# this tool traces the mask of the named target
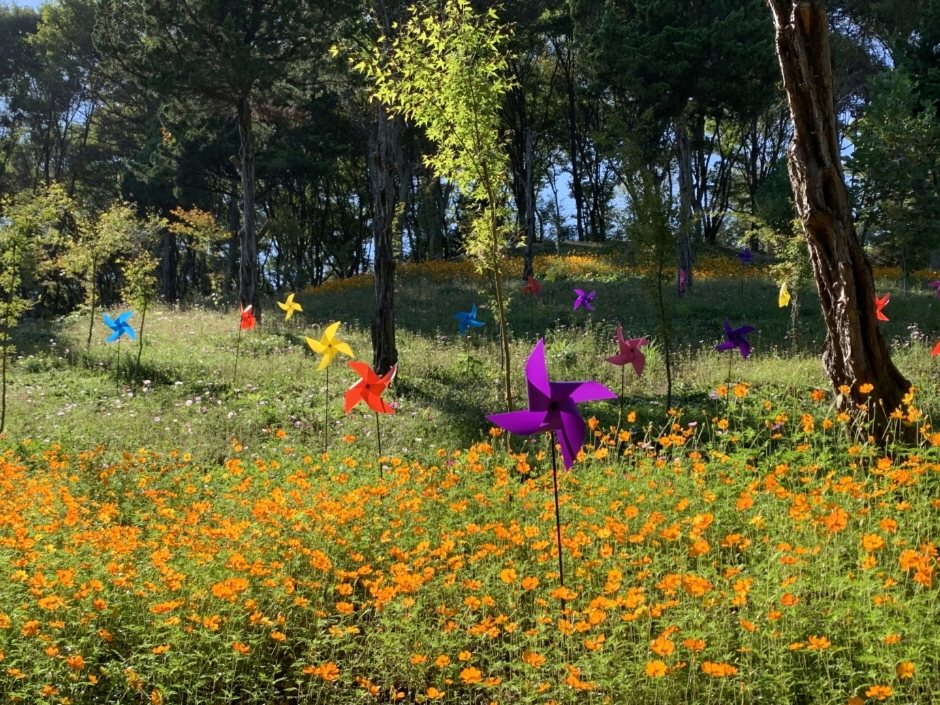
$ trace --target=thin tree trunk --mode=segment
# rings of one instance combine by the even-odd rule
[[[676,146],[678,165],[678,180],[680,205],[679,210],[679,250],[678,267],[686,272],[686,284],[685,291],[691,290],[693,286],[692,255],[692,207],[693,193],[691,149],[685,115],[681,114],[675,121],[676,137]]]
[[[531,128],[527,128],[525,139],[525,200],[525,243],[522,278],[524,280],[534,275],[534,267],[533,262],[534,258],[533,245],[535,234],[533,175],[533,136]]]
[[[258,295],[258,257],[255,215],[255,151],[254,136],[251,121],[251,107],[248,98],[243,98],[238,105],[238,114],[240,145],[240,168],[242,192],[242,219],[239,286],[239,297],[242,309],[252,304],[254,317],[260,322],[262,313]]]
[[[824,368],[835,390],[838,408],[851,412],[864,403],[872,406],[875,433],[883,438],[887,430],[889,414],[900,406],[911,385],[893,364],[877,323],[874,307],[875,287],[871,268],[855,232],[842,170],[840,143],[837,132],[825,5],[821,0],[765,0],[773,13],[776,30],[776,48],[794,126],[794,137],[789,149],[790,179],[806,239],[827,333],[823,356]],[[875,386],[870,395],[861,393],[858,388],[867,382]],[[838,391],[843,386],[851,388],[849,395]]]
[[[96,290],[97,270],[97,256],[93,255],[92,260],[91,285],[90,290],[91,299],[90,314],[90,321],[86,345],[86,350],[90,349],[94,326],[96,307],[96,298],[95,294]]]
[[[373,347],[373,367],[378,374],[383,375],[397,363],[398,358],[395,337],[394,289],[395,281],[395,263],[393,247],[393,232],[397,195],[394,176],[395,162],[395,142],[401,137],[401,120],[398,116],[390,120],[384,105],[376,102],[376,123],[372,136],[370,167],[373,195],[373,215],[372,224],[376,303],[375,313],[371,326],[371,335]]]

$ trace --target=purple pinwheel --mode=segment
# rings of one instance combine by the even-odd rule
[[[687,282],[687,276],[685,270],[679,267],[678,274],[678,287],[680,294],[686,290]]]
[[[727,318],[725,319],[724,325],[727,341],[716,346],[715,350],[722,351],[737,348],[744,359],[749,356],[750,346],[745,336],[755,330],[752,326],[742,326],[738,328],[732,329]]]
[[[745,248],[742,252],[737,253],[738,258],[742,264],[748,263],[752,263],[754,260],[751,252],[749,248]]]
[[[625,340],[623,336],[622,326],[618,323],[617,336],[617,340],[619,347],[619,354],[606,358],[606,360],[611,363],[620,366],[628,364],[632,364],[639,378],[642,374],[645,364],[645,356],[639,348],[648,344],[648,341],[644,338]]]
[[[521,435],[555,431],[560,442],[565,468],[570,470],[585,439],[586,425],[577,408],[578,403],[597,400],[615,399],[617,395],[600,383],[593,381],[579,381],[549,382],[543,339],[540,339],[527,360],[526,372],[529,409],[489,415],[487,419],[511,433]]]
[[[587,295],[582,289],[573,289],[577,296],[572,307],[576,309],[583,304],[587,310],[594,310],[594,308],[591,304],[595,297],[596,292],[592,291]]]
[[[940,280],[936,280],[928,283],[928,287],[935,289],[937,297],[940,298]]]

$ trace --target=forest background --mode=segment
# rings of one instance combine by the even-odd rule
[[[187,2],[197,27],[175,57],[153,30],[157,17],[176,5],[62,0],[35,9],[3,5],[0,14],[0,217],[59,188],[58,217],[42,238],[44,262],[30,291],[31,316],[58,316],[90,304],[89,276],[103,307],[127,298],[126,253],[150,257],[160,299],[170,303],[211,297],[232,300],[238,288],[246,184],[252,192],[261,294],[298,290],[368,271],[373,265],[374,196],[369,154],[376,143],[376,106],[367,81],[338,47],[366,46],[378,38],[381,17],[395,25],[408,9],[393,0],[326,3],[322,9],[284,0],[267,2],[257,16],[213,3]],[[509,35],[504,47],[507,90],[498,113],[510,174],[507,196],[512,241],[630,242],[638,221],[628,186],[640,169],[650,173],[667,196],[676,230],[687,229],[696,249],[717,244],[748,246],[779,256],[802,239],[795,227],[786,153],[792,130],[774,49],[771,15],[760,0],[561,2],[546,1],[492,5]],[[940,33],[940,3],[851,1],[830,3],[831,46],[840,134],[859,237],[874,262],[911,271],[938,264],[938,59],[932,49]],[[390,135],[394,258],[401,263],[459,256],[475,206],[466,194],[428,167],[425,159],[435,148],[423,130],[398,119]],[[101,215],[124,203],[140,221],[136,234],[109,245]],[[240,135],[250,134],[255,154],[251,182],[247,184]]]

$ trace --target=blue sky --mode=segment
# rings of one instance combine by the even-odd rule
[[[16,5],[20,7],[28,7],[36,9],[42,4],[43,0],[0,0],[0,4],[12,5]]]

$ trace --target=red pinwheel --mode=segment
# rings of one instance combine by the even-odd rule
[[[252,305],[249,305],[241,311],[240,330],[254,330],[256,324],[256,320],[252,312]]]
[[[648,344],[648,341],[644,338],[625,340],[623,336],[622,326],[618,323],[617,334],[617,340],[619,348],[619,354],[606,358],[606,360],[611,363],[620,366],[624,366],[627,364],[632,364],[639,379],[642,374],[645,364],[645,356],[639,348]]]
[[[394,409],[380,397],[394,378],[397,370],[397,365],[392,367],[385,375],[380,377],[366,363],[358,361],[348,361],[347,365],[353,369],[360,376],[360,380],[353,384],[345,393],[345,405],[344,412],[348,414],[358,403],[363,402],[377,413],[394,414]]]
[[[542,287],[542,286],[534,277],[530,276],[528,278],[528,284],[523,287],[521,291],[530,293],[534,298],[538,294]]]
[[[938,342],[934,347],[932,350],[931,355],[934,356],[940,355],[940,342]]]
[[[890,321],[883,312],[884,307],[890,302],[890,293],[883,295],[880,299],[876,294],[875,299],[876,318],[880,321]]]
[[[364,362],[354,361],[348,361],[347,365],[353,369],[360,376],[360,380],[353,384],[345,393],[345,413],[348,414],[358,403],[363,402],[375,412],[378,455],[381,457],[381,438],[379,422],[379,413],[394,414],[394,409],[380,397],[394,378],[397,371],[397,365],[393,366],[386,374],[380,377],[377,373]],[[382,473],[380,464],[380,478]]]

